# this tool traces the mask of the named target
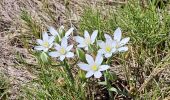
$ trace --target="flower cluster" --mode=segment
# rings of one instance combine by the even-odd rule
[[[108,59],[109,58],[114,54],[118,53],[119,52],[124,52],[128,50],[128,48],[126,45],[130,39],[129,37],[122,39],[122,33],[120,28],[117,28],[114,33],[114,37],[113,38],[109,35],[104,33],[105,41],[99,40],[97,40],[98,30],[96,30],[90,35],[85,29],[84,33],[84,37],[80,36],[74,36],[74,39],[77,43],[77,48],[84,49],[86,63],[84,62],[80,62],[77,64],[82,70],[87,71],[86,76],[86,78],[88,78],[94,75],[95,78],[100,78],[102,75],[102,71],[104,71],[110,68],[111,67],[103,62],[104,58]],[[71,33],[73,32],[74,28],[70,28],[69,30],[65,32],[64,30],[64,26],[61,26],[58,31],[53,28],[54,27],[49,27],[49,33],[52,35],[48,35],[47,31],[42,34],[42,41],[41,39],[37,39],[37,44],[38,42],[39,46],[35,46],[35,49],[38,50],[45,52],[50,56],[59,58],[60,61],[62,61],[67,58],[72,58],[75,56],[73,52],[72,53],[73,44],[69,45],[68,44],[68,40],[70,36]],[[89,51],[89,47],[93,46],[91,47],[94,47],[91,49],[94,49],[95,53]],[[94,60],[92,55],[96,55]],[[54,47],[54,49],[52,49],[50,48]],[[96,50],[97,48],[97,51],[95,51]],[[54,50],[55,48],[55,52]]]

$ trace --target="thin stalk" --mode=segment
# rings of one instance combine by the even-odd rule
[[[66,61],[65,59],[64,62],[65,68],[64,68],[67,73],[67,75],[68,75],[70,80],[73,85],[74,83],[74,78],[71,72],[71,70],[67,62]]]

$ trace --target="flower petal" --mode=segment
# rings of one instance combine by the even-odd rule
[[[99,49],[98,52],[99,54],[103,54],[106,53],[104,49]]]
[[[101,54],[97,54],[95,61],[95,64],[99,65],[97,66],[101,65],[102,61],[103,63],[103,58]]]
[[[128,51],[128,47],[126,46],[124,47],[122,47],[118,48],[119,53],[120,52],[124,52]]]
[[[65,55],[61,55],[60,57],[60,61],[63,61],[65,59]]]
[[[65,36],[67,39],[69,35],[73,32],[74,28],[70,28],[65,34]]]
[[[49,44],[52,44],[54,41],[55,37],[54,36],[50,36],[49,41],[48,39]]]
[[[44,42],[40,39],[38,39],[36,40],[38,44],[42,45],[43,43]]]
[[[80,68],[81,69],[85,71],[89,71],[90,69],[89,65],[88,64],[80,63],[78,64],[77,64]]]
[[[49,38],[47,32],[44,32],[42,38],[43,36],[43,41],[48,41]]]
[[[127,44],[130,39],[129,37],[125,38],[120,41],[120,46],[122,46],[126,44]]]
[[[85,38],[89,38],[90,36],[88,32],[88,31],[85,30],[84,32],[84,36]]]
[[[122,36],[121,29],[119,27],[115,30],[114,35],[114,40],[119,41],[120,41]]]
[[[42,50],[45,52],[47,52],[49,48],[46,48]]]
[[[59,44],[55,43],[55,47],[54,47],[58,52],[60,50],[61,46]]]
[[[104,34],[105,39],[107,40],[111,40],[112,42],[112,37],[110,35],[106,34]]]
[[[67,38],[63,38],[61,42],[61,46],[65,48],[67,47],[68,43]]]
[[[96,78],[100,78],[102,75],[103,74],[99,71],[96,71],[94,74],[95,79]]]
[[[85,44],[81,44],[77,45],[77,47],[82,48],[88,46]]]
[[[66,57],[70,58],[74,57],[74,53],[71,52],[67,52]]]
[[[111,67],[107,65],[102,65],[100,66],[99,67],[99,71],[103,71],[109,69]]]
[[[80,43],[84,43],[84,38],[79,36],[75,36],[74,38],[76,42]]]
[[[106,53],[105,56],[107,58],[111,57],[112,55],[112,53]]]
[[[51,26],[51,27],[48,28],[49,32],[54,36],[58,36],[59,34],[55,29],[55,28]]]
[[[88,46],[87,47],[86,45],[85,50],[88,51]]]
[[[89,65],[94,64],[94,60],[92,56],[87,54],[85,55],[86,57],[86,61],[87,61]]]
[[[46,48],[42,46],[35,46],[34,49],[37,50],[44,50]]]
[[[116,48],[112,48],[112,51],[110,52],[115,53],[116,52]]]
[[[59,57],[60,55],[60,53],[56,52],[49,52],[49,55],[52,57]]]
[[[91,43],[94,43],[96,38],[98,34],[98,30],[96,30],[92,33],[91,38]]]
[[[86,78],[92,77],[91,76],[95,73],[93,71],[88,71],[86,74]]]
[[[104,42],[100,40],[101,41],[97,41],[97,45],[98,44],[100,48],[105,48],[105,43]]]
[[[73,47],[73,45],[69,45],[66,49],[66,51],[70,51]]]

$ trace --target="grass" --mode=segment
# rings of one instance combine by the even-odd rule
[[[7,99],[9,95],[9,82],[6,76],[2,73],[0,73],[0,99],[3,100]]]
[[[113,56],[112,64],[115,66],[121,66],[125,73],[125,78],[120,80],[126,81],[126,87],[120,87],[121,83],[115,83],[119,80],[114,80],[110,82],[112,86],[119,90],[119,94],[117,95],[113,93],[116,99],[119,95],[123,95],[126,99],[129,97],[138,100],[148,100],[163,99],[170,95],[166,92],[170,91],[169,87],[165,87],[163,82],[160,81],[158,74],[167,67],[170,63],[170,56],[169,52],[170,48],[169,34],[170,30],[170,16],[166,6],[162,7],[162,9],[158,9],[157,5],[155,5],[155,1],[148,1],[146,7],[142,7],[140,0],[129,0],[125,5],[119,6],[115,9],[110,5],[101,5],[94,8],[88,5],[84,9],[82,13],[81,19],[77,26],[78,27],[77,31],[81,33],[85,30],[89,30],[91,34],[93,30],[99,30],[99,35],[98,39],[104,39],[103,33],[113,34],[115,29],[119,26],[123,32],[123,37],[127,36],[131,38],[130,42],[129,51],[125,53],[118,55]],[[80,71],[77,71],[77,67],[75,65],[72,71],[75,70],[75,84],[70,83],[69,79],[63,68],[63,66],[55,63],[55,61],[51,60],[52,64],[45,64],[39,60],[39,54],[31,50],[32,45],[35,45],[35,38],[39,38],[42,36],[40,34],[43,30],[41,24],[37,22],[24,10],[20,18],[25,22],[28,31],[29,29],[29,34],[23,34],[22,38],[26,48],[34,55],[38,62],[35,66],[31,66],[37,71],[37,78],[31,82],[26,85],[22,90],[23,96],[19,99],[26,99],[31,100],[36,98],[38,100],[46,99],[55,100],[78,100],[82,99],[84,100],[88,99],[93,100],[97,94],[94,93],[98,90],[96,87],[105,91],[102,86],[96,85],[99,80],[93,80],[91,79],[87,80],[83,78],[84,73]],[[53,13],[50,13],[47,6],[46,11],[50,14],[51,20],[55,19]],[[73,63],[76,61],[68,61]],[[93,84],[86,84],[91,82]],[[103,95],[104,93],[98,94]]]

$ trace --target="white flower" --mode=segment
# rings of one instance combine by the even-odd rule
[[[88,64],[83,63],[79,63],[78,65],[82,70],[87,71],[86,76],[86,78],[88,78],[92,76],[93,74],[95,78],[100,78],[102,75],[101,71],[103,71],[107,70],[110,66],[106,65],[101,65],[103,61],[103,57],[101,55],[97,55],[95,61],[94,61],[93,57],[87,54],[86,55],[86,59],[88,63]]]
[[[104,54],[105,57],[108,58],[112,56],[112,52],[113,54],[116,50],[115,46],[115,42],[109,37],[108,36],[110,35],[105,34],[106,42],[100,41],[98,41],[98,44],[101,49],[98,50],[99,55],[100,54]]]
[[[61,45],[57,44],[55,44],[55,47],[56,51],[50,52],[49,53],[50,56],[53,57],[60,57],[58,58],[62,61],[67,57],[68,58],[72,58],[74,55],[75,54],[69,51],[73,48],[73,45],[69,45],[68,47],[68,43],[67,38],[63,38],[61,41]]]
[[[129,47],[125,46],[128,42],[130,39],[129,37],[123,38],[121,41],[122,33],[120,28],[117,28],[114,33],[114,39],[115,43],[114,41],[115,47],[117,52],[124,52],[128,50],[128,48]]]
[[[84,33],[84,38],[79,36],[75,36],[76,43],[77,41],[79,43],[77,47],[81,48],[85,48],[85,50],[88,50],[88,47],[89,45],[94,43],[98,33],[98,30],[95,30],[90,37],[89,33],[85,30]]]
[[[51,34],[56,37],[57,35],[60,41],[62,37],[61,38],[61,34],[62,34],[64,30],[64,26],[62,26],[59,28],[59,32],[56,31],[55,28],[51,26],[52,27],[48,27],[50,28],[48,29]],[[66,32],[64,37],[67,38],[69,38],[69,35],[73,32],[74,28],[71,28]]]
[[[44,32],[42,36],[43,39],[42,40],[40,39],[35,40],[37,41],[37,43],[41,46],[35,46],[35,49],[38,50],[44,50],[42,51],[47,52],[49,48],[51,48],[53,46],[53,42],[55,38],[52,36],[48,36],[47,32]]]
[[[122,52],[124,52],[128,50],[128,47],[127,46],[123,46],[127,44],[130,39],[129,37],[125,38],[121,40],[122,33],[121,32],[120,28],[117,28],[114,33],[114,39],[113,41],[112,37],[107,34],[104,34],[106,41],[107,42],[99,41],[98,40],[98,44],[101,49],[99,49],[98,53],[101,54],[105,54],[103,55],[107,58],[111,57],[113,53]]]

